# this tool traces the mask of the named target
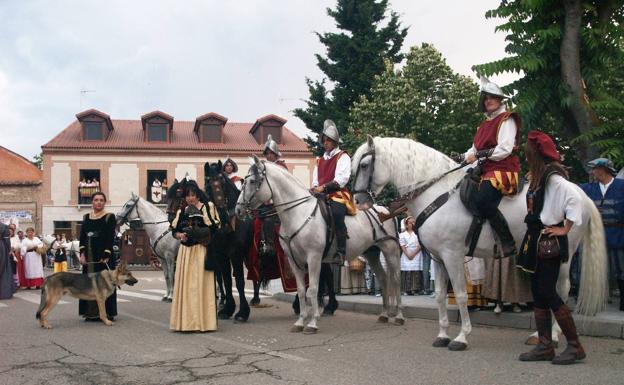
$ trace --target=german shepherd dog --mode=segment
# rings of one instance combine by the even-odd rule
[[[125,283],[131,286],[138,282],[127,268],[125,261],[113,270],[106,270],[89,275],[64,272],[55,273],[46,278],[41,292],[41,300],[39,308],[36,314],[36,318],[40,320],[41,327],[48,329],[53,328],[47,321],[47,317],[52,308],[56,305],[63,295],[68,294],[76,298],[86,300],[96,300],[99,311],[99,317],[102,322],[109,326],[113,325],[113,322],[108,319],[105,308],[105,301],[114,291],[115,287]]]

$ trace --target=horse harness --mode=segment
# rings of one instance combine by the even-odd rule
[[[308,195],[303,197],[279,204],[274,205],[275,214],[284,213],[308,201],[309,199],[316,198],[316,203],[311,213],[297,229],[290,235],[282,235],[280,231],[279,237],[287,243],[290,255],[293,261],[299,270],[304,270],[297,262],[292,251],[292,247],[291,242],[300,232],[315,216],[321,205],[321,198],[313,195]],[[379,220],[372,215],[368,209],[365,213],[371,225],[373,240],[377,243],[389,239],[393,239],[398,243],[397,237],[389,235]],[[248,200],[245,197],[245,189],[243,186],[243,204],[249,213],[252,199],[260,188],[262,184],[262,181],[266,180],[268,186],[272,197],[273,195],[273,190],[265,170],[260,172],[256,166],[253,170],[255,177],[262,176],[261,182],[256,185],[255,190]],[[324,249],[322,258],[324,258],[330,246],[333,241],[333,237],[328,233],[333,233],[329,228],[326,234],[326,245]],[[373,225],[373,220],[381,228],[385,236],[377,240],[377,233]],[[333,222],[323,214],[325,220],[329,225]],[[292,205],[280,211],[276,208],[280,207],[287,206]],[[244,178],[244,184],[251,175],[251,173]],[[324,211],[331,215],[331,211],[327,207]],[[372,210],[377,211],[373,208]]]
[[[157,250],[157,246],[160,240],[164,238],[168,234],[172,231],[169,228],[159,235],[153,243],[152,243],[150,239],[150,245],[153,254],[161,260],[165,259],[160,255],[158,254]],[[121,218],[124,220],[124,224],[128,222],[127,217],[131,210],[135,208],[139,198],[138,197],[133,200],[132,208]],[[162,220],[164,221],[146,222],[141,221],[142,225],[151,224],[157,224],[168,223],[168,220]]]

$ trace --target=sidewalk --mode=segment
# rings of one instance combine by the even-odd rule
[[[574,315],[578,331],[582,335],[597,337],[606,337],[624,339],[624,312],[618,310],[618,306],[614,303],[607,306],[607,310],[598,314],[594,317],[585,317],[578,315]],[[522,313],[514,313],[510,311],[505,311],[500,314],[496,314],[490,309],[470,312],[470,320],[473,325],[482,325],[532,330],[536,328],[531,311],[525,309]],[[406,318],[416,318],[438,320],[437,304],[435,299],[428,296],[402,296],[402,303],[404,308],[403,312]],[[339,310],[378,315],[381,311],[381,297],[366,295],[341,295],[336,297],[339,303]],[[449,322],[460,323],[459,312],[456,305],[448,305]],[[273,298],[283,301],[292,302],[295,293],[274,292]],[[571,299],[568,304],[573,307],[575,300]]]

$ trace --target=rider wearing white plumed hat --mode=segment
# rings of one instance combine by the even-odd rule
[[[515,242],[504,217],[497,208],[503,195],[514,195],[517,191],[519,182],[520,162],[517,154],[521,120],[517,113],[508,111],[503,101],[507,97],[501,88],[496,84],[488,80],[484,75],[480,77],[481,82],[479,102],[479,110],[485,113],[486,118],[479,126],[473,140],[473,145],[465,154],[465,163],[470,164],[479,159],[481,181],[479,187],[471,200],[480,217],[489,221],[501,242],[504,255],[509,256],[516,254]]]
[[[346,214],[354,214],[355,210],[350,193],[346,187],[350,177],[351,171],[351,160],[348,154],[339,148],[340,139],[338,130],[335,124],[332,120],[325,120],[324,127],[319,139],[325,150],[324,154],[317,159],[317,164],[313,173],[312,193],[325,194],[333,214],[336,232],[336,241],[337,247],[333,262],[338,263],[344,262],[346,255],[346,250],[347,230],[344,221]]]

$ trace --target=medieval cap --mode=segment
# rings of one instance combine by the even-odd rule
[[[539,153],[545,158],[557,162],[561,161],[561,156],[557,150],[554,142],[550,136],[540,131],[534,130],[528,133],[527,141],[532,148]]]

